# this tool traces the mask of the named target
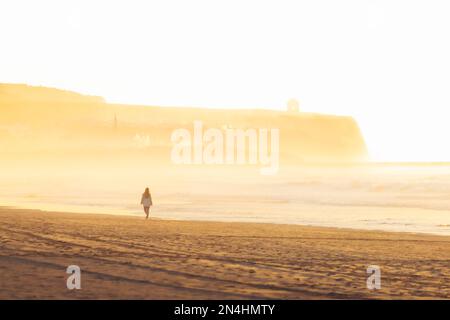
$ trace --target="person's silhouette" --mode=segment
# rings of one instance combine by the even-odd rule
[[[150,218],[149,217],[149,214],[150,208],[152,205],[152,198],[150,193],[149,188],[146,188],[143,194],[142,193],[141,204],[143,205],[144,211],[146,215],[146,219]]]

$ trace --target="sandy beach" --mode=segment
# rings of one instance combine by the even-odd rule
[[[179,221],[153,219],[146,221],[142,218],[121,216],[63,213],[0,208],[0,299],[349,299],[399,299],[414,298],[423,299],[450,298],[450,237],[429,235],[267,224]],[[370,265],[378,265],[381,269],[382,289],[373,291],[366,288],[366,268]],[[66,285],[66,267],[77,264],[81,269],[81,290],[67,290]]]

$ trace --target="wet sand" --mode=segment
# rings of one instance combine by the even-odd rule
[[[349,299],[423,299],[450,298],[450,237],[419,234],[396,233],[288,225],[156,220],[122,216],[63,213],[0,208],[0,299]],[[77,264],[81,269],[81,290],[68,290],[66,286],[66,267]],[[381,289],[372,291],[366,287],[368,265],[378,265],[381,269]]]

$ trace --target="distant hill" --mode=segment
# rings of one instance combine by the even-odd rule
[[[2,103],[14,103],[19,101],[24,102],[31,102],[38,103],[42,102],[57,103],[104,103],[103,97],[83,95],[75,92],[39,86],[31,86],[24,84],[0,84],[0,98]]]
[[[92,153],[113,152],[125,152],[132,157],[136,153],[148,153],[163,161],[168,161],[172,144],[170,140],[172,131],[179,128],[192,129],[193,121],[198,120],[203,121],[205,128],[279,128],[281,161],[286,163],[299,164],[306,162],[359,162],[367,160],[367,149],[357,123],[350,117],[262,110],[228,110],[107,104],[101,97],[83,95],[73,92],[50,88],[11,84],[0,84],[0,148],[6,152],[52,152],[61,151],[81,154],[88,151]]]

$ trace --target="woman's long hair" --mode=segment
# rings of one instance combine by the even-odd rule
[[[146,188],[143,194],[143,195],[145,198],[149,198],[150,197],[150,193],[149,188]]]

